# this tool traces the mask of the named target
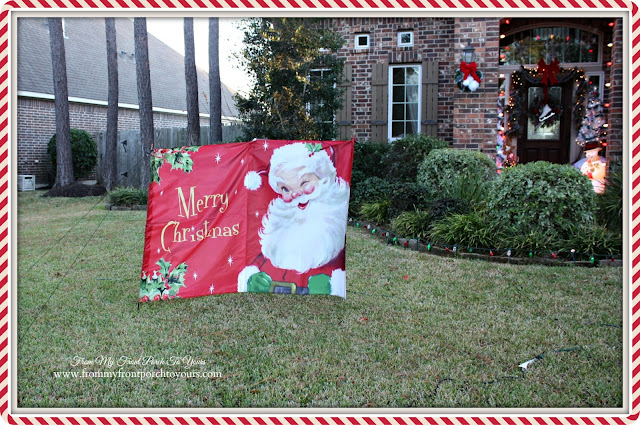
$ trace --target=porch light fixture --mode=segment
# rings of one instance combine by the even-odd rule
[[[475,58],[475,49],[471,44],[471,40],[468,40],[468,45],[462,49],[462,61],[467,62],[465,63],[470,63],[474,62]]]

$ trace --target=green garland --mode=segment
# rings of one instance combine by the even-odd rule
[[[525,108],[526,91],[525,82],[531,84],[540,84],[541,78],[537,67],[530,69],[521,69],[512,73],[511,84],[511,101],[504,111],[508,114],[509,120],[504,133],[508,138],[522,136],[522,129],[520,123],[520,118],[529,112]],[[572,116],[576,130],[578,130],[580,126],[585,113],[584,103],[586,98],[588,84],[585,78],[584,70],[572,68],[561,68],[556,76],[559,85],[573,79],[578,81],[576,89],[576,102],[572,109]]]

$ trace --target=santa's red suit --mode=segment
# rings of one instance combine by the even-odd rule
[[[303,273],[299,273],[294,270],[283,269],[275,267],[262,253],[242,272],[247,275],[246,292],[267,292],[304,295],[315,294],[337,295],[344,296],[344,248],[334,259],[319,268],[311,269]]]

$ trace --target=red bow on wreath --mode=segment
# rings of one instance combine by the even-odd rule
[[[472,62],[468,64],[464,61],[462,61],[460,67],[461,72],[462,72],[464,77],[463,80],[466,80],[469,76],[470,75],[480,84],[481,80],[479,76],[478,76],[476,72],[477,70],[477,66],[476,62]]]
[[[559,62],[556,57],[549,65],[545,63],[544,59],[540,59],[538,63],[538,69],[541,74],[541,83],[543,86],[544,96],[544,100],[545,104],[548,104],[548,87],[559,83],[555,75],[559,72]]]

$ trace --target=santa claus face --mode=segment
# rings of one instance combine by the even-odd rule
[[[326,179],[319,179],[315,173],[299,174],[303,170],[299,168],[290,173],[280,174],[281,182],[276,183],[280,197],[274,199],[270,204],[262,222],[263,227],[259,233],[264,256],[270,260],[275,267],[294,270],[301,273],[328,263],[344,248],[349,191],[348,185],[341,178],[331,182]]]
[[[283,201],[287,203],[297,200],[297,204],[300,209],[304,209],[308,204],[309,196],[303,196],[313,194],[320,180],[318,176],[314,173],[309,172],[302,174],[304,167],[300,167],[293,169],[276,171],[275,175],[279,180],[277,184],[278,191]]]

